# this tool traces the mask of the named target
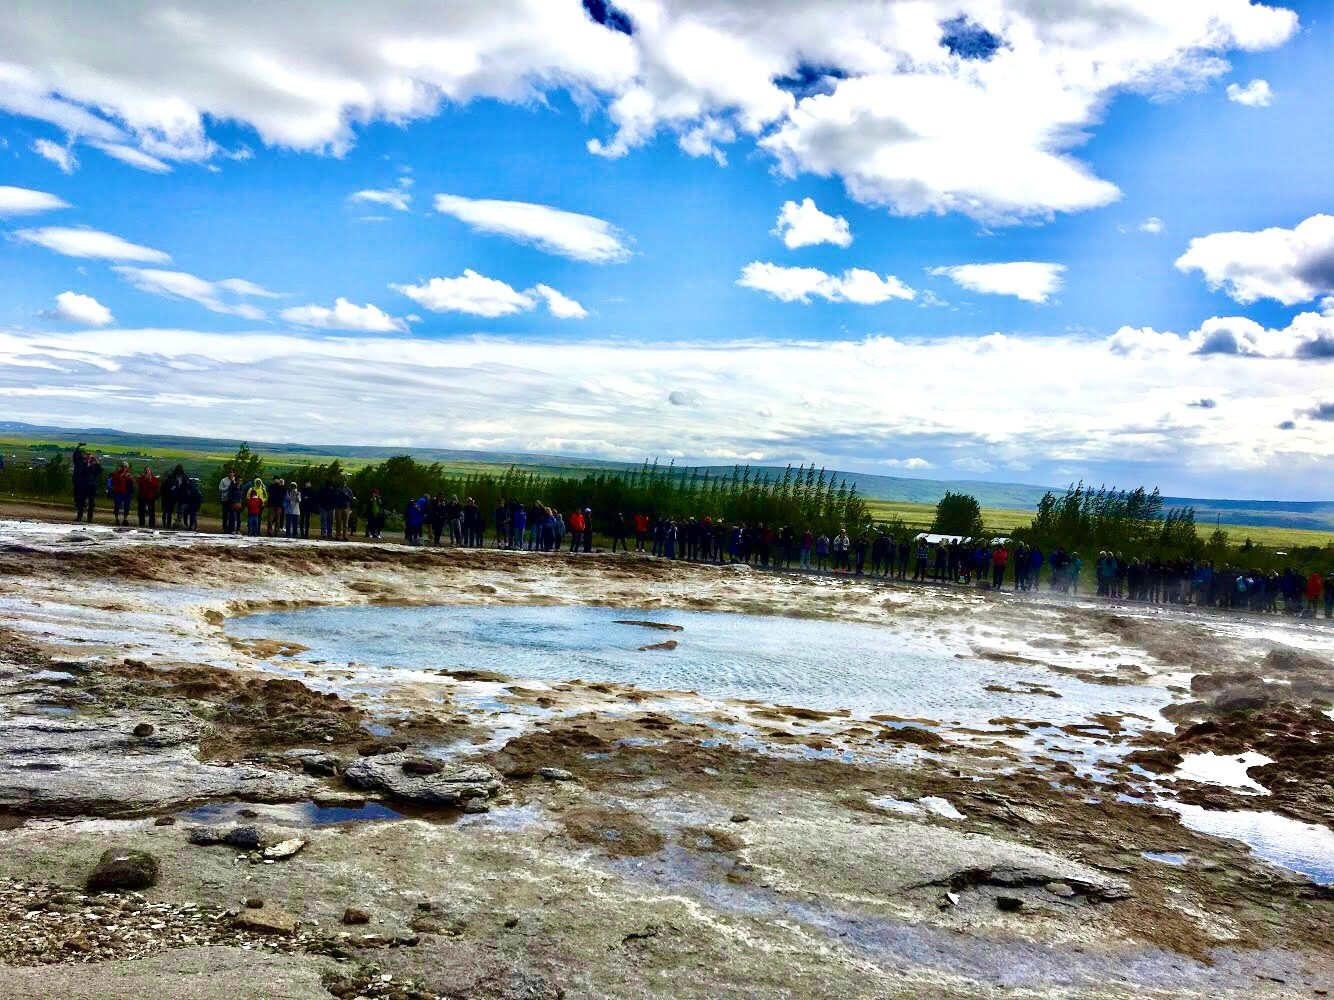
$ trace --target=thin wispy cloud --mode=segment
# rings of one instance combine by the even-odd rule
[[[549,206],[518,201],[472,199],[446,194],[437,194],[434,201],[436,212],[459,219],[475,231],[504,237],[529,244],[544,252],[586,262],[600,264],[622,262],[632,256],[626,237],[607,221],[590,216],[566,211]]]

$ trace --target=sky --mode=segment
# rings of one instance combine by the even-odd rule
[[[0,32],[0,420],[258,440],[532,452],[639,462],[819,464],[852,472],[1061,485],[1076,479],[1188,496],[1305,500],[1334,498],[1334,93],[1334,7],[1213,0],[515,0],[398,3],[12,0]]]

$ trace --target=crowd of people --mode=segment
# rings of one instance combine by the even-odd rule
[[[1015,590],[1078,594],[1085,563],[1079,554],[1058,546],[1049,551],[1009,539],[979,540],[868,528],[852,537],[844,527],[830,532],[704,517],[679,518],[616,512],[599,523],[613,551],[633,551],[667,559],[719,564],[727,563],[901,580],[928,582],[1004,588],[1008,580]],[[1100,551],[1092,568],[1098,597],[1158,604],[1176,604],[1334,617],[1334,574],[1304,573],[1292,567],[1279,571],[1246,570],[1187,559],[1123,558],[1120,552]],[[317,517],[319,538],[347,541],[357,533],[360,515],[366,539],[381,539],[388,513],[378,488],[361,505],[345,479],[316,485],[276,476],[244,482],[230,467],[216,486],[226,534],[245,534],[309,538]],[[137,477],[124,461],[108,476],[97,458],[81,444],[73,453],[75,520],[92,522],[97,498],[104,492],[111,499],[115,524],[128,527],[136,500],[138,526],[157,528],[159,507],[162,527],[196,530],[203,492],[198,479],[188,477],[179,464],[162,480],[146,465]],[[567,515],[545,504],[500,500],[489,517],[495,548],[540,552],[593,551],[594,511],[584,506]],[[438,494],[410,500],[402,512],[406,544],[483,547],[488,519],[474,499]]]

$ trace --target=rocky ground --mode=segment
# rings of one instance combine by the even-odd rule
[[[1334,983],[1334,893],[1254,857],[1240,844],[1183,829],[1167,801],[1256,809],[1256,797],[1174,775],[1184,754],[1261,752],[1273,762],[1251,771],[1268,792],[1261,807],[1327,827],[1331,814],[1330,630],[1296,623],[1243,627],[1233,618],[939,588],[886,587],[604,556],[576,557],[161,537],[0,523],[0,978],[0,995],[19,997],[920,997],[1322,996]],[[458,668],[379,675],[291,659],[302,649],[283,636],[241,642],[224,632],[226,618],[258,609],[373,603],[608,604],[651,626],[653,608],[734,610],[864,622],[956,643],[963,657],[1032,663],[1106,684],[1161,688],[1169,720],[1152,725],[1111,712],[1063,728],[1004,715],[1005,685],[995,685],[998,713],[986,729],[751,703],[716,703],[683,715],[673,695],[608,683],[543,684]],[[465,695],[494,693],[489,709]]]

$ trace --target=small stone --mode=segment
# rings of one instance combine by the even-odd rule
[[[349,907],[345,911],[342,918],[342,923],[346,925],[364,925],[369,923],[371,919],[370,915],[366,911],[356,908]]]
[[[174,826],[177,821],[174,817],[167,816],[157,818],[154,822],[154,826],[159,827],[165,827]]]
[[[268,907],[258,909],[247,909],[236,915],[232,922],[234,927],[259,933],[285,935],[293,933],[296,928],[296,918],[284,911]]]
[[[248,808],[239,810],[238,815],[243,818],[256,818],[260,815],[256,810]]]
[[[159,863],[156,857],[146,852],[128,849],[110,849],[104,853],[87,883],[89,892],[145,889],[157,884],[159,875]]]
[[[730,822],[739,824],[747,822],[751,819],[748,815],[741,813],[735,813],[730,818]]]
[[[395,940],[395,944],[404,947],[416,947],[420,942],[420,938],[415,935],[400,935]]]
[[[1060,882],[1047,883],[1045,887],[1047,891],[1057,896],[1064,898],[1069,898],[1075,896],[1076,892],[1070,885]]]
[[[188,832],[187,837],[189,843],[196,846],[209,846],[223,843],[226,831],[213,827],[195,827]]]
[[[262,854],[266,861],[279,860],[289,858],[300,852],[307,844],[306,840],[299,838],[292,838],[265,849]]]
[[[133,732],[134,737],[145,738],[152,736],[155,732],[155,727],[147,723],[140,723],[134,727]]]
[[[481,798],[472,798],[467,801],[463,811],[467,814],[484,814],[490,812],[490,806]]]
[[[1023,901],[1017,897],[1005,896],[998,896],[996,899],[996,905],[998,909],[1004,912],[1015,912],[1020,910],[1023,906]]]
[[[431,912],[433,908],[433,904],[429,901],[418,902],[417,909],[422,912]]]
[[[264,906],[264,900],[257,898],[248,898],[243,902],[247,909],[262,909]]]
[[[570,771],[553,767],[541,767],[538,772],[539,776],[550,781],[564,782],[573,780],[573,775]]]
[[[513,929],[517,927],[519,923],[519,918],[516,916],[511,916],[504,921],[504,927],[507,929]]]

